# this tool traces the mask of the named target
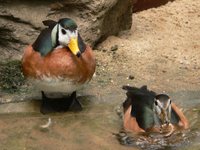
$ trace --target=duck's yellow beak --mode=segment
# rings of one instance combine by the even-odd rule
[[[79,57],[81,53],[78,46],[78,39],[76,38],[71,38],[69,43],[68,46],[72,53],[77,56]]]

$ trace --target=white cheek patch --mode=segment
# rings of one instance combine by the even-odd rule
[[[78,32],[79,31],[75,30],[74,31],[68,30],[59,25],[58,34],[58,40],[61,45],[67,46],[69,43],[71,38],[77,38],[78,36]],[[65,34],[61,31],[64,30],[65,32]]]
[[[169,111],[167,111],[168,113],[169,120],[171,120],[171,100],[169,99],[167,103],[166,109]]]
[[[165,108],[167,109],[171,104],[171,100],[169,98],[168,100]]]
[[[56,37],[58,26],[59,25],[55,25],[55,26],[52,31],[51,34],[52,44],[53,48],[56,44]]]
[[[161,113],[161,108],[160,110],[159,106],[155,106],[157,107],[155,108],[156,110],[156,112],[159,116]]]
[[[155,100],[157,104],[158,105],[153,104],[155,105],[155,110],[158,115],[160,115],[162,111],[163,107],[163,106],[162,102],[161,104],[159,100],[155,99]]]
[[[67,46],[70,40],[70,38],[68,34],[67,34],[67,30],[63,28],[63,27],[59,25],[58,34],[58,38],[59,44],[66,46]],[[66,32],[66,34],[64,34],[63,35],[62,30],[65,30]]]
[[[163,104],[158,100],[157,99],[157,103],[160,108],[163,108]]]

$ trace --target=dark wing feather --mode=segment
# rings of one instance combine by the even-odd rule
[[[127,93],[132,93],[134,95],[147,95],[156,96],[156,93],[152,91],[148,90],[146,85],[145,85],[140,88],[127,86],[124,86],[121,88],[125,90],[129,92]]]
[[[33,46],[32,44],[34,50],[39,52],[42,55],[40,56],[45,56],[50,52],[52,51],[54,47],[53,48],[51,37],[51,31],[53,31],[49,28],[42,30],[40,34],[36,40],[33,44]]]
[[[44,20],[43,23],[44,25],[50,27],[48,28],[53,29],[53,27],[58,23],[52,20]]]
[[[150,107],[151,105],[151,108],[154,101],[154,99],[156,95],[156,93],[147,89],[147,86],[143,86],[140,88],[138,88],[134,87],[126,86],[121,87],[128,92],[126,94],[129,100],[130,98],[132,101],[132,102],[141,104],[141,106],[146,105]]]
[[[86,46],[81,37],[79,33],[78,36],[78,46],[82,54],[85,50],[86,48]]]
[[[179,124],[177,123],[181,120],[180,119],[178,115],[174,110],[172,107],[171,116],[171,123],[174,124]]]
[[[137,122],[140,127],[145,130],[152,127],[154,124],[154,120],[152,108],[151,110],[150,108],[146,106],[142,106],[142,107],[135,108],[134,114],[135,112]]]
[[[153,109],[153,104],[156,93],[147,89],[147,86],[143,86],[140,88],[133,87],[127,86],[123,86],[123,89],[127,90],[127,100],[131,101],[132,108],[131,115],[136,118],[136,119],[138,123],[141,128],[146,129],[152,127],[154,124]]]

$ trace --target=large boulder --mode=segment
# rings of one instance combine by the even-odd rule
[[[110,35],[116,35],[119,31],[130,29],[132,21],[132,0],[97,0],[99,1],[91,0],[64,0],[59,2],[55,0],[32,0],[28,1],[22,0],[6,0],[2,1],[1,0],[0,9],[0,57],[4,58],[7,56],[11,56],[20,57],[20,56],[25,45],[33,42],[38,35],[40,31],[44,28],[42,21],[48,19],[59,20],[59,18],[69,17],[75,20],[79,26],[80,33],[84,40],[92,46],[93,46]]]
[[[161,5],[165,4],[170,1],[175,1],[173,0],[133,0],[133,12],[136,12],[144,10],[149,8],[156,7],[160,6]]]

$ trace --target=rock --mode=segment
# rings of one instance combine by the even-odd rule
[[[115,45],[111,47],[110,50],[113,51],[117,51],[118,49],[118,45]]]
[[[107,52],[107,50],[106,49],[102,49],[103,52]]]
[[[1,24],[0,27],[4,27],[10,30],[15,31],[12,36],[15,37],[20,34],[20,39],[17,39],[24,42],[24,46],[28,43],[33,43],[35,39],[38,35],[40,31],[44,26],[42,23],[43,20],[52,19],[57,21],[61,18],[67,17],[71,18],[77,22],[79,29],[81,35],[84,40],[92,46],[105,39],[110,35],[117,35],[120,31],[130,29],[132,22],[132,2],[129,0],[109,0],[111,1],[103,0],[98,1],[92,0],[66,0],[58,2],[57,0],[45,1],[32,1],[34,0],[26,1],[17,0],[15,1],[6,0],[1,2],[0,9],[0,20]],[[34,34],[29,33],[30,31]]]
[[[159,7],[157,6],[163,5],[170,1],[175,1],[173,0],[133,0],[133,12],[136,12],[144,10],[150,8]]]
[[[129,75],[128,79],[132,80],[136,78],[132,75]]]

